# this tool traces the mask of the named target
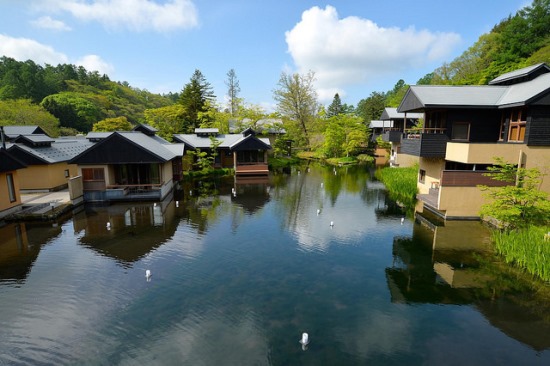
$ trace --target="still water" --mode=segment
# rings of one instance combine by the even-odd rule
[[[526,280],[493,259],[487,230],[476,222],[451,223],[430,229],[404,216],[366,167],[334,168],[310,166],[264,179],[185,186],[183,196],[169,202],[90,206],[58,223],[8,224],[0,229],[0,364],[159,365],[550,365],[550,317],[547,285]],[[299,342],[303,332],[308,332],[310,342],[304,349]],[[146,280],[145,270],[149,269],[153,275]]]

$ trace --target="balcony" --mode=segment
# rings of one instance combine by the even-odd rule
[[[444,128],[427,128],[421,131],[405,130],[404,137],[401,142],[401,153],[420,157],[443,158],[445,157],[447,143],[449,139],[445,132]]]
[[[510,183],[501,181],[494,180],[484,174],[488,173],[488,171],[466,171],[446,170],[442,172],[441,176],[440,187],[475,187],[479,185],[484,185],[493,187],[497,187],[510,185]]]
[[[508,161],[517,161],[520,151],[525,148],[525,145],[519,144],[493,143],[479,143],[457,142],[449,142],[447,145],[445,160],[469,164],[489,164],[494,163],[494,157],[501,157]]]

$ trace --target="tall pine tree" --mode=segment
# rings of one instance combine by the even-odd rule
[[[196,69],[191,77],[190,82],[185,85],[181,93],[179,101],[185,110],[184,115],[184,122],[183,130],[187,133],[193,133],[195,128],[200,127],[199,113],[208,111],[215,99],[212,87],[206,80],[200,70]]]

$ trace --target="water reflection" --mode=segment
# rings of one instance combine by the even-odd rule
[[[495,326],[510,336],[538,351],[550,348],[550,319],[547,314],[550,309],[548,301],[534,302],[538,289],[533,287],[531,280],[518,278],[517,272],[511,269],[509,275],[502,271],[502,265],[491,261],[494,257],[489,255],[492,251],[488,229],[476,222],[448,222],[443,226],[428,227],[419,225],[414,225],[412,237],[395,237],[393,245],[393,266],[386,269],[386,278],[393,302],[398,303],[473,305]]]
[[[176,205],[174,201],[167,201],[155,203],[139,203],[125,204],[121,203],[108,206],[87,206],[86,209],[74,215],[73,222],[74,233],[78,236],[79,243],[103,255],[114,259],[123,265],[128,266],[144,257],[174,236],[178,223],[176,219]]]
[[[38,253],[24,247],[41,235],[23,225],[19,237],[13,226],[0,234],[11,235],[7,252],[16,252],[0,264],[16,265],[20,255],[34,259],[20,264],[26,278],[20,286],[0,286],[0,364],[189,364],[288,365],[423,364],[498,364],[501,359],[510,364],[548,364],[548,304],[532,287],[508,274],[500,264],[492,262],[484,228],[475,223],[458,223],[430,229],[406,219],[401,225],[402,212],[385,195],[384,187],[372,179],[372,173],[367,167],[335,168],[311,165],[289,174],[275,174],[262,182],[220,180],[185,188],[170,202],[120,204],[104,207],[89,207],[58,227],[44,226]],[[305,353],[299,341],[303,332],[308,332],[310,342]],[[145,279],[145,269],[153,271],[151,282]],[[204,194],[208,185],[217,195]]]
[[[61,233],[61,228],[58,224],[53,225],[50,223],[11,223],[0,228],[0,284],[5,283],[16,283],[21,284],[28,276],[34,263],[38,256],[42,247]]]

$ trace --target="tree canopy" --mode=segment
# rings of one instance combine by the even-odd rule
[[[196,69],[190,79],[189,83],[185,84],[180,96],[179,102],[184,108],[183,118],[184,122],[183,130],[187,133],[192,133],[194,129],[200,126],[199,113],[207,112],[209,106],[214,104],[215,98],[212,87],[206,80],[206,79],[200,70]]]

